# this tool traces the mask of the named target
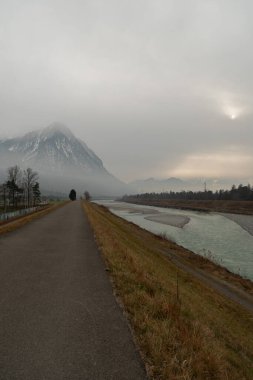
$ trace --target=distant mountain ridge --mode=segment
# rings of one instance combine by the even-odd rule
[[[221,189],[230,189],[233,184],[238,185],[241,183],[247,185],[250,181],[246,179],[244,180],[240,180],[231,178],[227,179],[222,178],[218,179],[209,178],[209,179],[194,178],[188,179],[181,179],[173,177],[165,179],[160,179],[150,178],[142,180],[136,180],[129,183],[129,185],[135,193],[143,193],[175,191],[176,192],[185,191],[196,191],[211,190],[213,191]]]
[[[71,188],[75,188],[80,195],[87,190],[94,196],[110,196],[115,197],[127,194],[132,194],[150,192],[158,192],[190,190],[197,191],[206,189],[214,190],[223,188],[227,189],[231,188],[232,184],[239,185],[240,181],[232,179],[181,179],[172,177],[165,179],[148,178],[148,179],[132,181],[127,185],[108,172],[104,166],[102,160],[89,148],[84,141],[75,137],[71,130],[61,123],[54,123],[47,127],[39,130],[30,132],[20,137],[5,139],[0,140],[0,183],[6,180],[6,172],[7,168],[17,164],[23,169],[30,167],[39,172],[41,188],[44,192],[57,194],[61,193],[68,194]],[[246,185],[249,181],[242,181]]]
[[[49,127],[28,133],[21,137],[0,140],[0,167],[2,172],[11,166],[17,164],[24,168],[30,167],[39,172],[42,187],[48,191],[62,192],[67,193],[73,187],[82,193],[86,190],[90,191],[93,195],[118,195],[123,194],[126,190],[126,185],[111,174],[106,170],[101,159],[81,140],[75,137],[71,130],[61,123],[53,123]]]

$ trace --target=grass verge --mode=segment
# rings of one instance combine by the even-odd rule
[[[20,217],[10,221],[0,224],[0,235],[13,231],[36,219],[49,213],[66,204],[69,201],[60,201],[62,202],[53,203],[46,207],[41,210],[33,212],[33,213],[23,216]]]
[[[176,268],[160,251],[167,244],[169,250],[170,242],[163,241],[150,233],[113,215],[104,207],[85,202],[84,207],[95,233],[97,241],[106,261],[114,286],[116,294],[123,304],[150,375],[153,379],[219,379],[226,380],[253,379],[253,328],[252,315],[237,305],[229,301],[211,289],[205,286],[188,274]]]

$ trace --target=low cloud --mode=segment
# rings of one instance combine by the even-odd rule
[[[0,136],[15,135],[48,125],[54,121],[61,121],[70,127],[75,134],[82,139],[103,159],[109,170],[122,179],[128,181],[137,178],[198,174],[207,170],[210,176],[219,166],[219,175],[226,177],[229,165],[222,155],[227,146],[241,146],[241,153],[230,151],[230,155],[236,163],[229,168],[236,176],[250,171],[250,162],[239,157],[253,155],[252,141],[253,137],[253,80],[252,74],[253,56],[251,39],[253,28],[251,17],[253,9],[252,1],[211,1],[195,0],[185,1],[165,0],[151,1],[107,0],[70,1],[65,0],[23,1],[14,0],[0,3]]]

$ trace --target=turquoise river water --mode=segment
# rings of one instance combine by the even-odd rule
[[[130,204],[122,202],[110,201],[99,201],[99,203],[109,208],[112,212],[121,217],[136,224],[152,233],[165,235],[178,244],[212,260],[233,272],[239,274],[244,277],[253,280],[253,236],[238,224],[224,216],[217,213],[207,213],[164,208]],[[182,228],[164,224],[166,217],[177,220],[181,218],[187,217],[189,221]],[[155,214],[156,221],[151,221],[146,218],[153,218]],[[162,220],[159,223],[159,214]]]

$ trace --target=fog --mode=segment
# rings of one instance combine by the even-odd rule
[[[252,21],[253,3],[248,0],[191,0],[185,1],[155,0],[85,0],[43,0],[12,0],[0,1],[0,137],[13,136],[46,126],[54,121],[61,121],[89,145],[103,161],[108,170],[122,180],[129,181],[139,178],[152,177],[164,178],[174,176],[183,178],[192,177],[232,177],[253,182],[253,127],[253,78]]]

